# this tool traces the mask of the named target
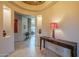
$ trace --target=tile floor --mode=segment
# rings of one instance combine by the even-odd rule
[[[44,49],[40,50],[39,47],[35,46],[35,37],[33,36],[34,37],[30,37],[32,38],[25,41],[20,42],[16,42],[15,47],[16,48],[14,52],[7,57],[60,57],[58,55],[53,52],[52,52],[48,49]]]

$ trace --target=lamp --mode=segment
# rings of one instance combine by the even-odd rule
[[[59,27],[58,23],[51,23],[51,29],[53,29],[52,37],[55,39],[55,29],[58,29]]]

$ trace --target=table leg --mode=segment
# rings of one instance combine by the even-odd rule
[[[43,48],[45,48],[45,38],[43,41]]]
[[[71,48],[71,56],[73,57],[77,57],[77,49],[73,48],[72,50]]]
[[[40,37],[40,51],[41,49],[42,43],[42,39]]]

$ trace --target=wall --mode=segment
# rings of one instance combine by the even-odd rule
[[[23,40],[26,39],[25,33],[28,32],[28,16],[22,16],[22,36]]]
[[[59,2],[55,4],[55,5],[48,9],[40,13],[43,15],[43,21],[44,19],[43,24],[43,29],[42,27],[43,31],[43,35],[51,36],[52,30],[51,32],[50,23],[56,21],[59,23],[60,27],[60,29],[58,30],[56,30],[56,38],[58,38],[64,40],[73,41],[78,43],[78,44],[77,50],[78,49],[77,53],[79,57],[79,52],[78,54],[79,50],[79,38],[78,40],[79,36],[78,37],[79,33],[78,29],[79,31],[79,25],[78,27],[79,23],[79,19],[78,21],[79,17],[78,18],[79,12],[79,10],[78,12],[79,8],[79,2]],[[47,48],[49,48],[54,51],[58,54],[62,56],[70,56],[69,52],[70,54],[70,51],[68,49],[54,45],[51,44],[47,42]]]
[[[40,42],[39,44],[40,40],[40,36],[42,35],[42,22],[43,18],[42,20],[42,15],[37,15],[36,18],[36,46],[40,46]],[[39,34],[39,29],[41,29],[41,34]]]
[[[2,9],[2,2],[0,2],[0,56],[3,54],[1,54],[3,50],[2,45],[3,37],[2,32],[3,34],[2,30],[3,32],[3,19],[2,21],[3,17],[2,14],[3,16]]]
[[[13,22],[13,18],[12,19],[11,14],[13,16],[13,11],[10,11],[12,10],[8,7],[4,5],[3,4],[1,9],[4,11],[2,11],[2,15],[3,19],[0,20],[2,20],[1,23],[2,21],[1,25],[3,25],[0,27],[4,27],[0,30],[2,30],[1,32],[3,32],[3,30],[7,31],[5,32],[8,34],[4,37],[2,36],[4,34],[2,33],[2,35],[0,35],[4,38],[2,38],[0,37],[0,50],[1,48],[0,52],[0,56],[6,56],[13,52],[14,50],[14,41],[13,28],[12,29],[13,25],[12,26]],[[8,24],[7,25],[7,23],[8,23]]]
[[[2,11],[2,2],[0,2],[0,38],[2,36],[3,26],[3,19],[2,21],[3,18],[2,14],[3,16]]]

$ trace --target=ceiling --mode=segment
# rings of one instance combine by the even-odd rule
[[[29,11],[36,12],[45,10],[54,5],[58,2],[56,1],[18,1],[20,2],[16,1],[12,1],[14,2],[9,2],[12,4],[20,8],[21,9],[28,10]]]
[[[27,4],[34,5],[40,5],[44,3],[46,1],[21,1]]]

